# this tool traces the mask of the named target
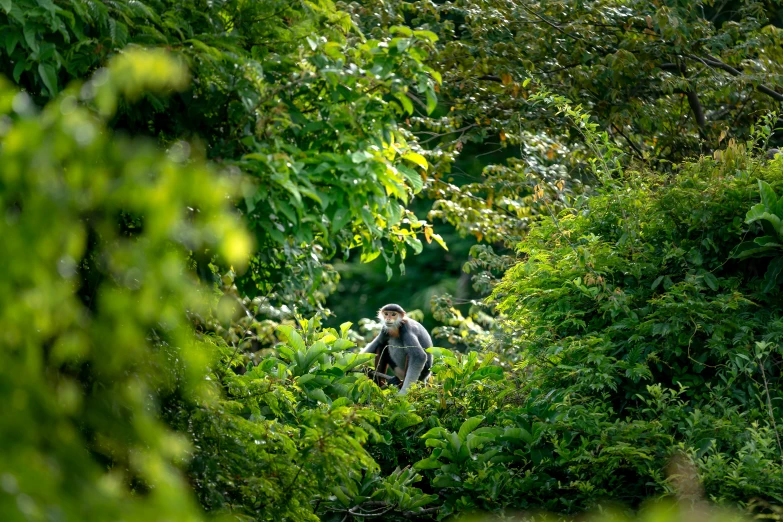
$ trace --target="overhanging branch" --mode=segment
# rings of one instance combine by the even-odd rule
[[[736,77],[742,76],[743,74],[741,70],[733,67],[713,57],[704,58],[689,54],[684,54],[685,57],[713,68],[717,68],[723,70]],[[776,101],[783,102],[783,95],[768,87],[763,85],[757,85],[755,89],[775,99]]]

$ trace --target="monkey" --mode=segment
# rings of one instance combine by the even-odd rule
[[[432,340],[426,329],[418,322],[406,316],[404,309],[396,304],[387,304],[378,311],[378,318],[383,324],[383,328],[376,338],[363,349],[361,353],[375,353],[376,371],[382,373],[386,373],[386,367],[390,366],[396,375],[388,383],[400,386],[399,395],[405,395],[412,383],[418,380],[423,381],[429,378],[433,360],[433,355],[424,351],[432,346]],[[382,379],[375,382],[382,383]]]

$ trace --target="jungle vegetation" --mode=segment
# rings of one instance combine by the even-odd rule
[[[783,96],[783,5],[777,0],[551,0],[0,0],[0,518],[9,521],[189,521],[534,520],[744,520],[783,517],[783,156],[768,152],[783,141],[778,114]],[[400,302],[433,332],[434,378],[403,396],[377,386],[364,372],[373,358],[358,351],[378,330],[374,311],[387,302]]]

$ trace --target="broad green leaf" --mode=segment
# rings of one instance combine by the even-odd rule
[[[411,185],[413,189],[414,194],[418,193],[423,189],[424,183],[420,174],[413,169],[404,165],[398,165],[397,168],[400,173],[402,173],[405,178]]]
[[[415,469],[423,470],[436,469],[440,468],[443,464],[437,460],[437,459],[431,457],[420,460],[413,465]]]
[[[319,402],[329,405],[331,402],[325,393],[323,389],[319,388],[316,388],[311,390],[305,390],[305,394],[312,399],[316,400]]]
[[[279,325],[277,330],[281,335],[286,343],[298,352],[306,349],[304,341],[299,333],[298,333],[292,325]]]
[[[472,451],[481,446],[485,444],[490,443],[494,441],[494,437],[478,436],[471,434],[467,435],[466,441],[468,449]]]
[[[30,49],[37,54],[39,51],[39,46],[36,29],[33,25],[25,25],[23,29],[23,33],[25,41]]]
[[[459,430],[458,435],[461,440],[465,440],[468,434],[475,430],[484,420],[484,416],[476,416],[470,418],[463,422]]]
[[[391,40],[391,44],[397,48],[398,52],[403,53],[410,45],[412,41],[408,38],[395,38]]]
[[[402,158],[411,162],[421,167],[426,171],[428,168],[428,163],[426,159],[422,155],[415,152],[409,152],[402,155]]]
[[[771,186],[766,181],[760,180],[758,182],[761,199],[762,203],[766,208],[767,212],[774,213],[777,206],[778,198]]]
[[[434,91],[431,86],[426,89],[426,99],[427,111],[428,115],[433,113],[432,112],[436,109],[437,105],[437,97]]]
[[[764,204],[756,204],[747,212],[745,222],[749,224],[761,220],[767,220],[777,232],[780,233],[780,225],[781,221],[778,216],[769,212]]]
[[[769,292],[777,286],[779,285],[783,276],[783,256],[775,257],[769,264],[765,276],[765,283],[764,292]]]
[[[369,263],[371,262],[380,256],[381,252],[380,250],[371,250],[367,251],[363,251],[361,254],[360,259],[362,263]]]
[[[432,495],[423,495],[415,501],[407,505],[406,508],[407,511],[413,511],[437,500],[440,498],[438,495],[430,494]],[[429,469],[427,468],[421,468],[424,469]]]
[[[439,427],[433,427],[420,437],[423,439],[438,438],[445,438],[449,432],[445,428]]]
[[[432,31],[424,30],[417,30],[412,32],[416,36],[428,39],[429,41],[434,43],[438,41],[438,36],[434,33]]]
[[[341,338],[334,341],[333,346],[334,350],[342,351],[354,347],[355,343],[345,338]]]
[[[732,252],[732,257],[738,259],[742,259],[755,256],[764,256],[773,255],[775,251],[774,247],[760,246],[754,241],[744,241],[737,246]]]
[[[423,249],[422,242],[417,238],[413,236],[405,236],[405,242],[413,248],[415,254],[417,255],[421,253]]]
[[[395,420],[394,424],[397,429],[402,430],[407,428],[422,423],[422,418],[414,413],[410,412],[403,415],[398,416]]]
[[[389,32],[392,34],[401,34],[410,37],[415,33],[408,27],[398,25],[389,27]]]
[[[22,73],[29,67],[29,63],[22,59],[15,64],[12,74],[14,81],[18,83],[20,79]]]
[[[5,37],[5,41],[6,53],[10,56],[16,47],[16,46],[19,41],[19,33],[15,32],[8,31]]]
[[[344,207],[339,207],[336,211],[332,220],[332,232],[337,232],[343,229],[350,221],[352,217],[349,209]]]
[[[13,1],[11,0],[0,0],[0,5],[6,13],[6,14],[10,13],[11,10],[13,6]]]
[[[779,243],[779,239],[777,237],[769,236],[762,236],[754,239],[753,242],[759,246],[770,247],[779,247],[783,246]]]
[[[410,115],[412,115],[414,111],[414,108],[412,103],[405,92],[397,92],[393,94],[397,100],[401,103],[403,109]]]
[[[703,278],[708,287],[714,291],[717,291],[719,287],[718,280],[715,275],[707,271],[703,276]]]
[[[347,321],[340,324],[340,328],[341,336],[345,337],[353,324],[352,322],[348,321]]]

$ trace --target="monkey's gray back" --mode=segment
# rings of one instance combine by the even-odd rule
[[[415,335],[423,349],[427,350],[426,349],[433,346],[433,344],[430,336],[426,329],[418,322],[412,319],[408,318],[406,321],[408,330]]]
[[[403,337],[409,335],[413,335],[424,350],[433,346],[431,338],[427,331],[421,324],[416,321],[408,318],[404,327],[406,329],[405,334],[398,337],[389,337],[387,343],[387,348],[390,356],[395,366],[405,368],[406,358],[410,355],[418,356],[416,353],[410,354],[409,347],[404,344]],[[433,358],[432,354],[424,352],[430,368],[433,362]]]

